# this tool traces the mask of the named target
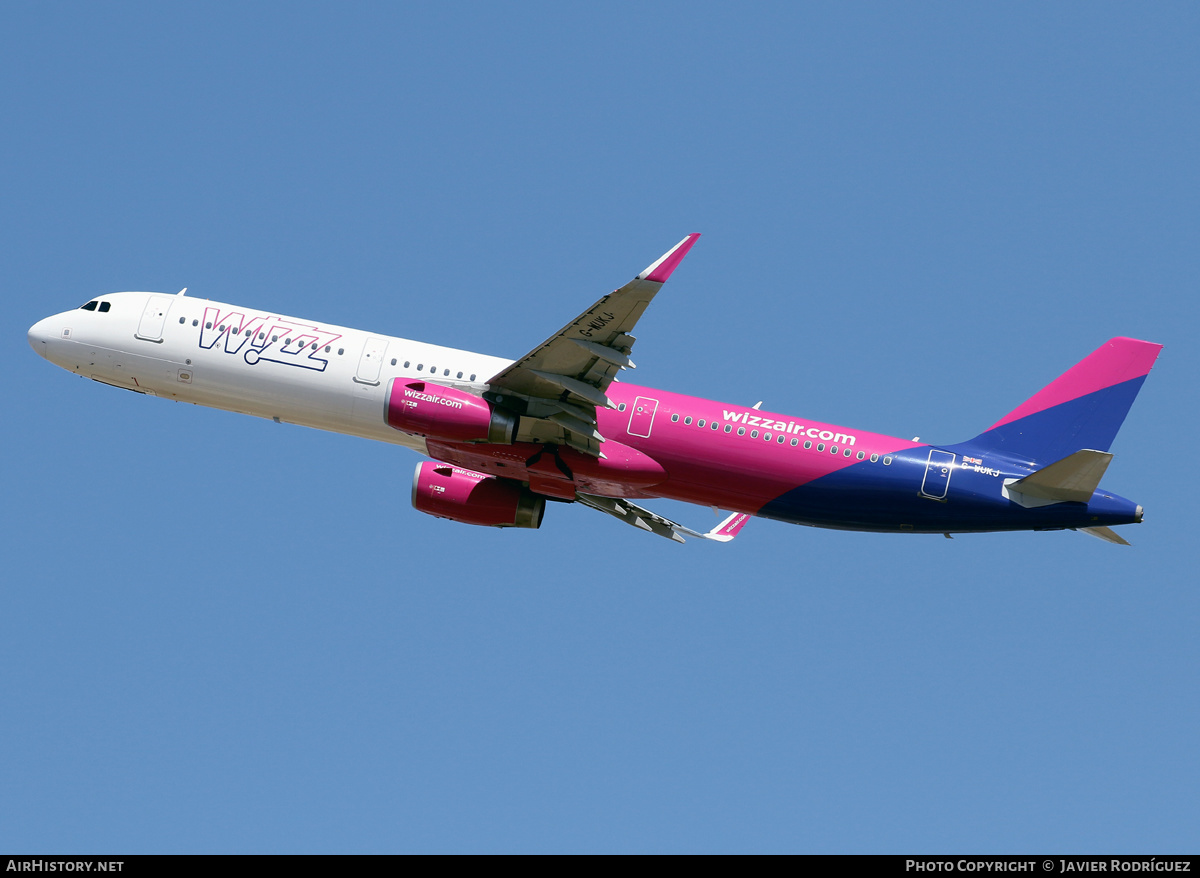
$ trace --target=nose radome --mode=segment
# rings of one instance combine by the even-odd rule
[[[36,323],[28,330],[27,337],[30,346],[41,356],[46,357],[47,353],[47,343],[52,336],[51,334],[50,321],[54,318],[46,318]]]

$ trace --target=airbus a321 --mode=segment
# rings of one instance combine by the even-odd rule
[[[548,502],[580,503],[651,533],[682,542],[687,535],[728,542],[752,516],[805,525],[860,531],[931,533],[1076,529],[1115,543],[1126,543],[1111,527],[1142,521],[1142,506],[1101,488],[1112,442],[1162,346],[1128,338],[1111,339],[976,437],[956,444],[934,445],[634,385],[616,378],[631,362],[636,322],[700,236],[691,234],[628,283],[604,297],[517,361],[191,297],[147,292],[115,292],[37,322],[27,334],[36,353],[71,372],[126,390],[403,445],[431,459],[416,465],[411,503],[422,512],[463,523],[499,527],[539,528]],[[696,531],[646,509],[643,502],[667,497],[733,513],[708,532]]]

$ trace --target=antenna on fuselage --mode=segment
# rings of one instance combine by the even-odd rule
[[[761,406],[764,403],[761,400],[755,404],[752,408],[754,410],[759,410]]]
[[[187,293],[187,289],[186,287],[182,289],[177,294],[177,296],[183,296]]]

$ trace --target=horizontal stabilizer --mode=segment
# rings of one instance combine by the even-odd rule
[[[1132,545],[1116,533],[1111,529],[1105,526],[1098,526],[1077,529],[1081,532],[1111,543],[1128,546]]]
[[[1083,449],[1049,465],[1024,478],[1006,485],[1007,491],[1051,502],[1089,502],[1113,457],[1111,453],[1088,449]]]

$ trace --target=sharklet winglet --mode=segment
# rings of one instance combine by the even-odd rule
[[[698,232],[687,236],[659,259],[638,275],[638,279],[664,284],[690,250],[700,236]]]
[[[750,518],[750,514],[734,512],[709,532],[702,534],[704,538],[721,542],[728,542],[733,540],[740,532]]]

